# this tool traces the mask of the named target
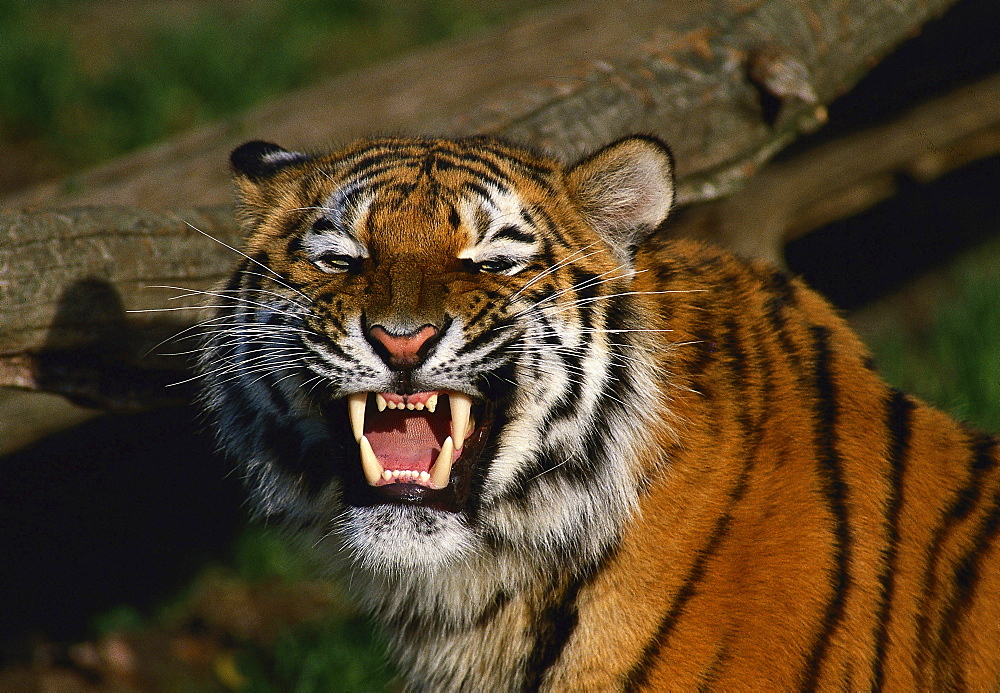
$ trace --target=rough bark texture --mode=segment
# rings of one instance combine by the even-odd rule
[[[832,222],[857,214],[896,193],[900,174],[923,184],[973,161],[1000,153],[1000,73],[929,101],[889,123],[838,138],[797,157],[765,168],[733,195],[695,207],[669,228],[672,234],[711,241],[745,255],[765,258],[778,265],[783,263],[782,251],[785,243]]]
[[[194,292],[209,290],[223,278],[238,256],[228,245],[240,244],[231,211],[226,207],[161,214],[122,208],[97,207],[0,214],[0,227],[5,235],[0,257],[0,384],[63,393],[100,407],[128,410],[180,401],[191,395],[183,387],[165,391],[161,388],[184,373],[186,358],[166,355],[186,348],[183,341],[169,339],[193,322],[199,307],[212,300]],[[185,289],[154,288],[158,286],[181,286]]]
[[[191,225],[228,244],[239,243],[227,207],[191,209],[191,205],[226,204],[230,195],[224,163],[229,149],[240,141],[258,136],[305,149],[375,131],[400,130],[452,134],[490,132],[538,146],[570,160],[627,132],[655,133],[673,144],[681,173],[680,201],[689,203],[717,198],[752,176],[760,165],[802,132],[823,123],[825,104],[847,89],[890,49],[954,2],[949,0],[691,0],[687,2],[576,3],[533,16],[501,34],[441,47],[342,77],[231,122],[204,129],[157,148],[131,156],[78,178],[69,194],[66,184],[43,186],[4,202],[7,208],[36,204],[126,205],[1,214],[0,223],[0,384],[63,393],[104,408],[133,410],[190,396],[183,386],[164,390],[164,383],[184,378],[184,359],[156,355],[175,347],[149,351],[159,342],[193,322],[191,311],[132,313],[126,311],[181,307],[205,302],[195,296],[167,301],[181,290],[152,290],[149,286],[171,284],[204,291],[225,275],[236,254],[192,229]],[[135,211],[185,208],[180,212]]]
[[[635,132],[656,133],[674,146],[682,179],[681,203],[714,198],[726,192],[801,132],[823,123],[823,105],[848,89],[877,61],[929,19],[942,13],[955,0],[690,0],[675,2],[572,2],[530,15],[502,33],[444,45],[345,75],[245,115],[136,154],[73,179],[41,186],[0,202],[7,209],[31,205],[127,205],[151,210],[227,203],[230,198],[225,162],[228,152],[242,140],[261,137],[288,146],[310,148],[375,132],[394,131],[452,134],[490,132],[542,147],[570,159],[618,137]]]

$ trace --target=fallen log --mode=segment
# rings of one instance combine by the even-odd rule
[[[337,79],[236,120],[213,126],[81,176],[70,193],[63,184],[44,186],[6,201],[7,208],[32,204],[125,205],[18,211],[0,215],[0,385],[62,393],[88,405],[115,410],[135,410],[187,399],[187,359],[164,353],[185,351],[175,343],[159,349],[158,343],[190,327],[206,292],[228,272],[236,257],[237,233],[225,202],[229,195],[224,164],[228,150],[239,141],[258,136],[305,148],[379,129],[453,133],[489,132],[533,144],[569,159],[630,131],[657,134],[673,144],[679,161],[681,203],[716,199],[752,178],[760,166],[799,134],[821,125],[827,103],[846,90],[886,53],[954,0],[694,0],[684,3],[576,3],[535,15],[502,33],[441,47]]]

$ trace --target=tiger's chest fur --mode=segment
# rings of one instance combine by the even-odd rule
[[[257,509],[312,536],[385,632],[395,666],[411,690],[591,690],[996,688],[1000,683],[1000,477],[996,439],[967,429],[879,380],[864,346],[821,297],[779,271],[691,243],[647,241],[671,208],[673,189],[670,154],[657,140],[635,137],[615,143],[571,167],[494,140],[386,139],[357,143],[333,154],[302,155],[263,143],[248,143],[232,154],[247,237],[246,255],[210,321],[202,358],[206,406],[215,418],[220,443],[243,464]]]

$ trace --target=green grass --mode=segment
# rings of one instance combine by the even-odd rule
[[[382,691],[388,688],[392,676],[381,655],[381,647],[374,638],[369,622],[359,616],[344,618],[331,618],[302,624],[280,633],[272,648],[252,647],[243,649],[236,657],[238,670],[246,681],[244,690],[256,693],[291,691],[298,693],[317,693],[340,691]]]
[[[941,300],[929,328],[915,333],[895,332],[874,340],[872,346],[882,374],[893,384],[903,390],[917,395],[960,418],[986,430],[1000,432],[1000,270],[1000,244],[994,244],[960,261],[948,271],[958,294]]]

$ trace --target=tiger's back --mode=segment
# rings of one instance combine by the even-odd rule
[[[1000,476],[996,441],[883,384],[864,345],[824,300],[794,277],[690,242],[646,241],[672,206],[672,162],[664,145],[649,138],[626,138],[571,167],[495,140],[389,139],[357,143],[333,154],[305,155],[257,142],[233,153],[247,237],[247,258],[224,291],[201,357],[207,403],[224,447],[242,462],[260,513],[290,520],[349,575],[349,587],[385,630],[393,662],[413,689],[630,690],[876,688],[996,689],[1000,684]]]
[[[651,270],[637,280],[657,291],[698,291],[682,302],[665,293],[659,315],[678,341],[691,341],[691,349],[673,351],[662,367],[670,411],[685,424],[675,441],[656,441],[670,451],[671,471],[651,486],[621,547],[591,587],[595,595],[615,595],[594,612],[593,633],[609,637],[602,651],[629,653],[616,675],[602,680],[564,679],[565,688],[684,690],[699,688],[953,690],[990,690],[1000,681],[1000,557],[996,554],[1000,504],[997,440],[967,427],[884,383],[874,371],[869,352],[826,302],[798,281],[760,263],[749,263],[689,243],[669,243],[641,255],[637,264]],[[628,630],[601,629],[600,623],[642,624]]]

